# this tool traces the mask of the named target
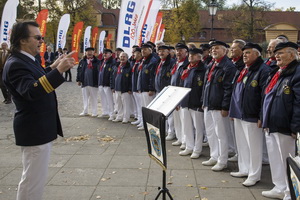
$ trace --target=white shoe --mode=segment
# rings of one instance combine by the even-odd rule
[[[123,120],[119,119],[115,118],[117,119],[111,120],[114,122],[121,122]]]
[[[129,123],[128,120],[124,120],[123,119],[122,124],[126,124]]]
[[[168,141],[175,139],[175,134],[172,134],[170,132],[166,138],[167,142]]]
[[[111,117],[107,114],[102,114],[97,117],[101,118],[104,118]]]
[[[92,114],[91,117],[95,118],[99,115],[96,114]]]
[[[227,164],[222,164],[218,163],[210,169],[214,170],[212,171],[221,171],[226,168],[227,168]]]
[[[205,161],[202,162],[202,165],[207,166],[214,166],[217,162],[217,161],[211,158],[209,160]]]
[[[228,159],[229,162],[237,162],[238,160],[238,156],[236,153],[235,155],[229,158]]]
[[[85,113],[83,112],[78,115],[80,116],[88,116],[88,113]]]
[[[143,125],[142,127],[139,127],[138,129],[139,131],[143,131],[144,129]]]
[[[190,155],[193,153],[193,150],[190,150],[186,149],[184,150],[179,152],[179,155],[183,156]]]
[[[180,146],[182,143],[178,140],[174,142],[171,144],[174,146]]]
[[[279,199],[283,199],[285,195],[283,194],[285,193],[281,193],[274,191],[273,189],[269,191],[264,191],[262,192],[262,196],[269,198]]]
[[[230,172],[230,175],[233,177],[242,178],[243,177],[247,177],[248,175],[249,174],[238,172]]]
[[[143,126],[143,125],[142,121],[141,123],[137,125],[138,128]]]
[[[181,150],[185,150],[186,148],[186,144],[184,143],[182,143],[180,147]]]
[[[130,123],[133,125],[137,125],[141,123],[141,122],[142,121],[138,120]]]
[[[191,159],[195,159],[199,158],[201,154],[199,153],[193,152],[191,156],[190,157]]]
[[[112,116],[111,115],[108,119],[109,121],[113,121],[115,118]]]
[[[256,180],[252,180],[246,179],[242,184],[243,186],[247,187],[254,186],[257,182],[258,184],[259,180],[255,181]]]

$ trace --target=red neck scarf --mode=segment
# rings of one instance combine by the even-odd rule
[[[137,65],[138,66],[140,64],[141,60],[140,58],[140,60],[136,60],[134,66],[132,68],[132,72],[134,72]]]
[[[265,94],[267,94],[273,89],[277,82],[282,72],[287,66],[283,66],[285,67],[281,67],[272,78],[270,82],[265,91]]]
[[[266,63],[266,65],[270,66],[273,60],[274,61],[277,59],[275,57],[271,57],[271,59],[270,57]]]
[[[177,60],[177,61],[173,68],[171,72],[172,75],[175,74],[175,73],[177,69],[179,64],[185,61],[187,57],[186,57],[181,60]]]
[[[241,56],[239,57],[232,58],[232,62],[235,63],[243,56]]]
[[[102,65],[100,67],[100,72],[102,72],[104,66],[108,59],[104,59]]]
[[[92,60],[93,62],[93,57],[89,58],[87,58],[88,64],[88,69],[93,69]]]
[[[158,75],[161,67],[164,63],[166,59],[161,59],[161,61],[159,65],[156,70],[156,75]]]
[[[143,66],[143,64],[146,59],[145,56],[142,60],[142,61],[139,66],[138,69],[138,71],[141,71]]]
[[[248,66],[246,65],[242,71],[240,73],[237,81],[238,83],[242,81],[244,76],[247,74],[250,66]]]
[[[187,68],[187,69],[184,70],[181,77],[182,80],[185,80],[189,75],[190,70],[198,66],[198,65],[200,61],[198,61],[198,62],[192,65],[193,64],[189,64]]]
[[[208,82],[210,82],[212,77],[212,75],[217,64],[219,64],[225,56],[222,57],[218,59],[214,59],[214,63],[210,70],[208,74],[208,79],[207,77]]]
[[[125,66],[126,63],[122,64],[121,62],[120,65],[118,67],[117,74],[121,74],[121,68]]]

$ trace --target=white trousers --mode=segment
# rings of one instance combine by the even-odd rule
[[[186,149],[190,150],[194,150],[192,151],[200,154],[202,152],[202,148],[204,129],[204,114],[201,112],[195,111],[191,109],[183,108],[183,116],[184,120],[183,124],[183,128],[185,136],[186,145]]]
[[[99,87],[99,91],[100,97],[102,108],[102,114],[108,115],[112,116],[113,114],[114,108],[114,104],[112,91],[110,87],[104,86],[106,87],[100,86]]]
[[[238,160],[239,172],[244,174],[248,174],[248,180],[259,181],[261,177],[262,163],[262,158],[263,138],[262,129],[257,127],[257,123],[249,122],[238,119],[234,119],[234,127],[236,132],[235,135],[239,154],[238,155]]]
[[[130,119],[131,109],[130,102],[131,104],[131,97],[129,93],[128,92],[122,93],[120,91],[116,91],[116,97],[117,111],[118,113],[116,119],[123,119],[123,121],[128,121]]]
[[[273,189],[280,193],[285,193],[285,195],[284,200],[286,200],[291,199],[286,170],[287,170],[287,165],[286,160],[289,155],[295,156],[295,140],[290,136],[276,132],[274,133],[267,133],[265,134],[268,153],[271,171],[272,181],[275,186]]]
[[[43,193],[47,178],[48,172],[48,165],[50,157],[50,153],[52,145],[52,142],[43,145],[33,146],[21,146],[22,158],[23,170],[21,180],[18,186],[17,196],[17,200],[42,200]]]
[[[204,120],[206,129],[207,137],[210,149],[210,157],[215,160],[217,160],[218,163],[223,164],[227,164],[228,154],[228,134],[230,130],[229,117],[222,117],[221,112],[220,110],[209,110],[209,112],[206,106],[204,109]]]
[[[137,119],[140,120],[142,119],[142,113],[141,98],[141,93],[135,92],[133,92],[133,96],[135,101],[134,102],[136,107],[137,113]]]
[[[120,91],[116,91],[114,92],[115,98],[115,107],[117,111],[117,114],[116,119],[121,120],[123,119],[123,115],[124,113],[122,99],[121,95],[122,95]]]
[[[98,98],[97,100],[98,94],[98,89],[95,87],[87,86],[82,88],[83,100],[83,113],[86,113],[87,115],[89,106],[90,104],[92,111],[92,115],[97,115],[98,113]]]
[[[167,128],[168,129],[166,129],[169,135],[175,135],[174,123],[174,119],[173,114],[172,112],[168,117],[166,121],[167,123],[166,122]]]
[[[182,125],[180,114],[182,109],[178,110],[179,111],[175,110],[174,111],[173,113],[174,127],[176,137],[179,142],[183,143]]]
[[[231,120],[229,120],[230,124],[230,130],[227,135],[228,135],[228,140],[229,152],[231,152],[235,154],[237,154],[238,151],[237,150],[236,140],[235,135],[234,122]]]

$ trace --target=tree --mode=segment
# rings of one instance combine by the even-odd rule
[[[186,0],[182,2],[175,2],[174,6],[179,6],[174,8],[171,11],[165,12],[164,23],[166,28],[165,39],[165,40],[173,42],[185,41],[183,40],[187,39],[187,41],[193,36],[200,31],[200,26],[199,15],[198,10],[200,6],[200,1],[198,0]]]
[[[120,8],[121,4],[121,0],[100,0],[100,1],[105,8],[110,9],[115,9]]]
[[[161,0],[161,4],[163,9],[167,9],[178,8],[182,3],[186,1],[187,0]],[[207,7],[211,2],[211,0],[200,0],[198,1],[199,3],[199,9],[207,9]],[[223,9],[225,4],[226,0],[218,0],[218,3],[217,1],[219,8],[219,9]]]
[[[69,26],[68,36],[72,35],[73,28],[77,22],[82,21],[83,21],[85,26],[96,26],[96,18],[97,12],[95,8],[93,7],[97,4],[96,0],[62,0],[64,1],[56,0],[46,0],[43,6],[47,7],[49,11],[49,19],[47,25],[47,41],[52,43],[56,43],[56,39],[58,24],[60,19],[62,15],[67,13],[70,14],[71,18],[70,27]]]
[[[229,24],[230,22],[231,31],[232,35],[236,38],[242,38],[248,40],[248,41],[252,41],[262,33],[261,29],[266,26],[267,23],[268,22],[264,20],[264,16],[265,12],[264,11],[270,10],[270,8],[274,5],[260,0],[242,0],[242,4],[240,5],[235,5],[231,8],[236,12],[233,12],[224,17],[224,21],[225,19]]]

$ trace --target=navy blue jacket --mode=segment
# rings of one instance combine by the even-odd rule
[[[191,109],[203,112],[202,107],[202,103],[201,99],[203,91],[203,87],[206,69],[204,64],[200,61],[197,67],[191,69],[188,76],[185,80],[181,80],[181,87],[190,88],[191,88],[191,92],[181,101],[181,107],[186,108],[187,106],[190,110]]]
[[[138,78],[138,85],[137,87],[138,91],[144,92],[155,91],[155,85],[154,87],[155,77],[155,72],[157,63],[157,59],[152,55],[154,54],[150,54],[144,62],[143,61],[142,69],[139,73]]]
[[[166,59],[164,63],[161,67],[158,73],[158,75],[156,72],[155,81],[155,89],[158,93],[165,87],[170,85],[171,81],[171,69],[175,62],[175,60],[170,58],[172,57],[169,55]],[[158,63],[156,69],[157,70],[160,63]]]
[[[287,68],[283,70],[279,78],[277,83],[274,87],[272,91],[268,94],[264,96],[263,111],[263,128],[269,128],[270,133],[275,132],[279,132],[286,135],[291,135],[291,133],[295,133],[300,132],[300,63],[295,60],[289,64]],[[267,87],[271,79],[277,71],[278,67],[271,72],[266,85]]]
[[[121,68],[121,72],[120,74],[116,74],[115,83],[114,88],[111,89],[115,89],[117,91],[121,91],[121,93],[123,93],[127,92],[132,91],[131,78],[131,73],[132,75],[130,64],[131,63],[127,62],[126,65]]]
[[[112,83],[112,77],[113,71],[115,67],[115,61],[113,57],[111,57],[106,61],[106,63],[104,59],[101,60],[99,70],[99,77],[98,82],[99,80],[98,86],[104,86],[111,87]],[[104,61],[105,63],[104,65],[101,70],[101,67]]]
[[[8,59],[5,65],[3,75],[3,81],[11,94],[16,107],[13,124],[16,143],[16,145],[25,146],[32,146],[46,144],[56,139],[58,135],[63,136],[61,124],[58,113],[56,95],[54,90],[65,81],[63,77],[58,70],[49,68],[44,69],[40,65],[24,54],[18,53],[13,53]]]
[[[85,70],[87,69],[88,65],[87,61],[87,57],[86,56],[81,60],[80,61],[78,65],[77,72],[76,82],[81,82],[83,87],[88,86],[83,84],[86,82],[84,80],[85,76],[84,78]],[[92,76],[93,83],[92,87],[98,87],[98,72],[100,61],[94,55],[93,57],[93,62],[92,60],[93,70],[93,78]]]
[[[270,66],[265,65],[263,60],[260,56],[250,67],[248,73],[246,74],[241,82],[237,83],[237,81],[239,74],[235,77],[235,83],[232,95],[230,108],[229,117],[241,119],[247,121],[256,122],[260,117],[262,97],[262,92],[266,83],[269,73],[271,70]]]
[[[171,85],[174,86],[178,86],[180,85],[181,75],[184,68],[187,67],[187,66],[189,63],[187,56],[183,63],[176,71],[173,75],[172,73],[171,81]],[[172,72],[176,64],[176,61],[172,67],[171,72]]]
[[[212,72],[211,80],[209,83],[207,80],[207,76],[213,64],[211,64],[208,68],[206,72],[204,87],[204,94],[202,95],[203,101],[203,105],[209,109],[207,110],[224,110],[228,111],[229,109],[232,91],[233,87],[233,83],[232,82],[237,70],[235,66],[229,58],[225,55],[223,59],[221,61],[215,68],[213,74]]]
[[[132,86],[132,92],[138,92],[137,87],[138,75],[139,73],[138,68],[140,64],[142,61],[141,59],[139,62],[133,61],[135,62],[131,62],[131,66],[132,72],[131,77],[132,81],[131,79],[132,83],[131,84]],[[134,69],[134,65],[136,65],[135,67]]]
[[[44,57],[46,65],[49,65],[53,63],[55,59],[55,55],[52,51],[50,54],[50,62],[47,62],[47,61],[49,57],[48,52],[45,52],[44,55]]]

